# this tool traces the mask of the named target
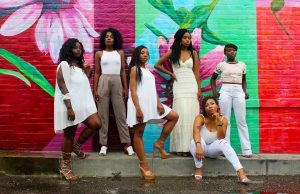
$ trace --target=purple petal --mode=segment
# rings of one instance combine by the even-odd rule
[[[98,37],[100,36],[99,33],[97,33],[91,25],[86,18],[81,12],[81,11],[75,8],[74,10],[77,11],[78,15],[80,18],[83,24],[83,25],[90,36],[95,37],[93,38]]]
[[[199,70],[200,72],[200,76],[201,80],[204,80],[210,77],[214,72],[217,65],[224,60],[225,57],[224,52],[224,46],[217,46],[217,47],[206,54],[200,59],[200,66]]]
[[[64,41],[64,36],[61,22],[57,14],[53,13],[51,23],[51,28],[48,28],[48,46],[50,54],[51,57],[53,62],[56,63],[58,62],[59,54],[59,52],[61,48]]]
[[[83,8],[87,10],[92,10],[94,6],[93,3],[93,1],[91,0],[76,0],[78,5]]]
[[[51,22],[53,18],[54,15],[56,15],[54,12],[46,11],[41,17],[38,22],[36,26],[35,33],[35,37],[37,45],[40,51],[42,51],[46,53],[48,52],[48,46],[47,48],[48,42],[48,31],[51,27]]]
[[[0,8],[8,8],[21,6],[26,4],[32,1],[33,0],[1,0],[0,4]]]
[[[168,42],[168,47],[171,48],[174,42],[174,35],[173,33],[170,37],[170,38]]]
[[[41,13],[43,5],[42,3],[34,3],[36,4],[28,5],[19,9],[10,15],[0,28],[0,34],[6,36],[13,36],[18,34],[26,30],[32,26],[36,21],[39,17]]]
[[[166,54],[168,50],[169,49],[168,44],[165,38],[161,36],[159,36],[158,39],[158,44],[159,54],[161,58],[164,54]]]
[[[202,38],[201,37],[201,33],[202,33],[200,28],[195,28],[193,32],[192,33],[192,44],[195,50],[199,53],[200,53],[201,42]]]

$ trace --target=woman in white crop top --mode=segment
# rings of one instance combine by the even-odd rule
[[[241,183],[245,183],[246,184],[251,182],[247,177],[243,168],[235,152],[228,142],[224,139],[228,122],[226,118],[220,115],[218,102],[216,98],[211,96],[203,98],[203,115],[201,114],[196,117],[194,121],[193,132],[193,139],[190,145],[190,151],[193,156],[196,168],[194,176],[196,180],[202,180],[203,168],[203,164],[205,156],[212,158],[216,158],[219,156],[224,155],[228,161],[232,164]]]
[[[102,146],[100,150],[99,155],[106,156],[108,147],[107,148],[108,136],[109,112],[109,105],[111,100],[115,117],[115,118],[121,142],[124,146],[124,151],[129,155],[133,155],[134,153],[131,143],[128,127],[126,123],[126,110],[124,100],[125,102],[128,96],[128,91],[125,68],[125,58],[124,53],[122,49],[122,37],[119,31],[113,28],[109,28],[104,30],[101,34],[100,39],[100,49],[102,50],[96,52],[95,57],[95,65],[94,88],[94,96],[98,106],[98,113],[102,120],[103,124],[101,129],[99,129],[99,142]]]
[[[246,65],[242,62],[238,62],[235,58],[238,47],[233,44],[226,44],[224,50],[224,52],[227,58],[227,62],[222,62],[218,64],[214,73],[211,78],[211,86],[213,93],[214,97],[219,97],[220,109],[222,114],[229,120],[225,138],[230,144],[230,121],[231,111],[233,107],[239,134],[242,150],[243,156],[248,158],[252,157],[251,145],[249,137],[248,128],[246,121],[246,101],[244,101],[250,97],[246,91]],[[216,80],[219,74],[221,76],[222,86],[220,92],[216,92]]]

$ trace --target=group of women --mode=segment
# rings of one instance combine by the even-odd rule
[[[83,45],[76,39],[68,39],[63,45],[60,51],[60,63],[57,69],[54,110],[55,133],[64,132],[64,139],[62,145],[62,152],[63,160],[60,172],[67,180],[75,180],[79,178],[74,175],[70,165],[71,153],[73,152],[80,158],[85,158],[86,154],[80,151],[81,145],[98,130],[101,147],[99,154],[103,157],[107,155],[109,101],[112,103],[121,142],[124,144],[124,149],[128,155],[136,154],[140,162],[139,169],[145,180],[152,180],[156,177],[149,167],[146,160],[142,138],[146,123],[157,123],[166,120],[159,138],[153,145],[153,155],[158,149],[162,159],[170,158],[170,154],[165,151],[164,142],[171,133],[170,151],[182,156],[188,156],[190,152],[194,158],[196,169],[194,178],[201,181],[203,172],[202,165],[205,156],[215,158],[223,154],[234,167],[241,182],[246,183],[250,182],[235,152],[230,145],[230,126],[229,122],[232,106],[235,112],[241,140],[244,157],[252,157],[247,125],[245,119],[245,98],[249,98],[246,92],[246,67],[244,63],[235,60],[237,48],[234,44],[225,45],[224,53],[227,57],[227,61],[220,63],[211,79],[212,90],[215,97],[211,96],[203,98],[201,90],[201,81],[199,75],[199,61],[198,54],[193,48],[191,41],[191,34],[185,29],[180,29],[175,33],[174,42],[170,50],[158,60],[154,67],[158,70],[170,75],[173,80],[173,102],[172,109],[161,103],[155,87],[155,79],[151,72],[146,67],[149,57],[148,49],[144,46],[137,46],[133,52],[129,66],[129,88],[127,82],[125,68],[125,57],[122,48],[122,36],[116,29],[108,28],[103,31],[100,37],[100,51],[96,52],[95,57],[94,97],[91,90],[88,79],[91,72],[89,65],[85,65],[83,56],[84,52]],[[75,144],[74,137],[78,123],[84,123],[87,127],[80,135]],[[128,127],[134,128],[134,151],[131,145]],[[216,80],[219,74],[223,84],[219,94],[216,90]],[[163,65],[169,59],[172,63],[173,72],[166,69]],[[200,114],[199,102],[202,101],[202,114]],[[125,106],[127,100],[127,115]],[[215,98],[219,96],[219,101]]]

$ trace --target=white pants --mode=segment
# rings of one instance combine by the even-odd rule
[[[244,155],[248,155],[252,154],[251,147],[246,119],[246,109],[245,94],[242,88],[242,85],[236,84],[223,84],[221,89],[220,92],[219,102],[221,114],[227,118],[228,120],[228,124],[226,132],[226,136],[225,138],[230,144],[230,123],[231,111],[233,107],[239,134],[241,147],[242,148],[242,152]]]
[[[204,141],[201,136],[201,143],[203,151],[205,156],[212,158],[215,158],[223,154],[224,154],[226,158],[232,165],[236,171],[237,171],[243,167],[240,162],[235,152],[228,142],[224,139],[216,140],[210,144],[208,145],[206,145],[205,141]],[[202,160],[198,160],[196,157],[196,145],[194,141],[195,140],[192,140],[190,146],[190,152],[192,155],[193,156],[196,168],[200,168],[204,165],[203,164]]]

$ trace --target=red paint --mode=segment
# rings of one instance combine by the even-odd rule
[[[300,119],[299,109],[300,103],[300,78],[299,74],[300,70],[300,29],[295,27],[300,25],[300,8],[291,8],[285,7],[278,12],[278,16],[285,27],[292,36],[292,40],[290,40],[272,13],[270,7],[257,7],[257,36],[258,58],[258,81],[260,105],[260,115],[259,119],[260,135],[260,152],[271,153],[300,153],[300,127],[299,129]]]

